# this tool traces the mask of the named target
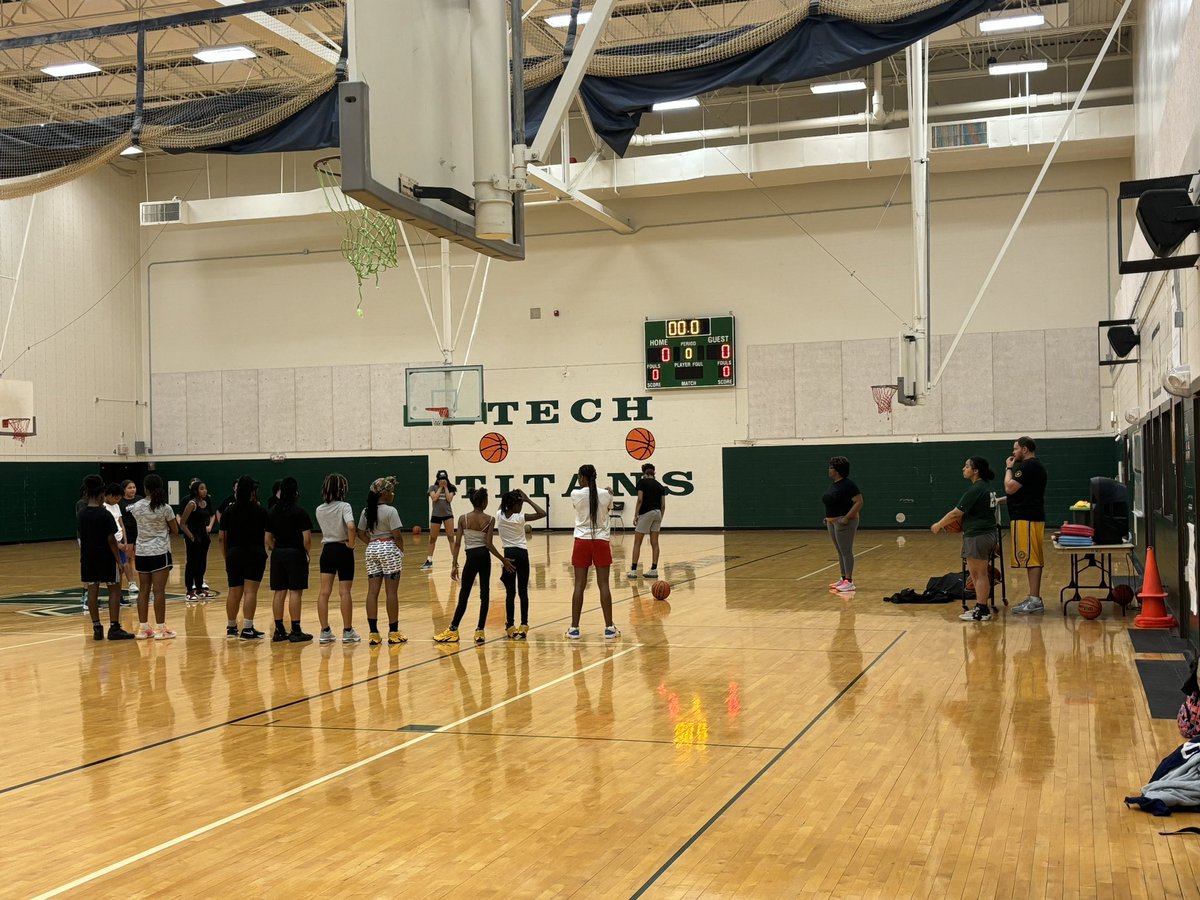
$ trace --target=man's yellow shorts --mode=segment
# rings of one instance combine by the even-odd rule
[[[1010,568],[1027,568],[1044,567],[1044,521],[1012,520],[1010,524],[1010,545],[1009,564]]]

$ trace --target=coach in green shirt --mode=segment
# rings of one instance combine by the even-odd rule
[[[962,556],[966,561],[969,574],[974,585],[976,600],[975,608],[965,612],[959,617],[965,621],[983,622],[991,619],[989,604],[991,591],[990,561],[998,545],[998,540],[989,483],[995,478],[987,460],[981,457],[970,457],[963,464],[962,476],[971,483],[956,506],[930,528],[935,533],[947,530],[963,532]]]

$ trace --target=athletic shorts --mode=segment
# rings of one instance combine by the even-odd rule
[[[368,578],[387,576],[393,578],[398,578],[401,573],[404,553],[389,539],[372,540],[366,548],[365,559]]]
[[[454,516],[430,516],[430,525],[438,524],[440,525],[452,520]]]
[[[575,538],[572,556],[572,565],[577,568],[593,566],[600,567],[609,567],[613,564],[610,541]]]
[[[354,552],[345,543],[337,542],[323,543],[319,564],[319,570],[322,575],[336,575],[339,581],[344,581],[348,582],[354,580],[355,560]]]
[[[127,555],[125,551],[120,551],[120,565],[124,566],[128,561],[129,557]]]
[[[105,557],[85,558],[81,560],[81,581],[85,584],[112,584],[119,583],[120,577],[118,565],[109,552]]]
[[[308,588],[309,564],[306,552],[299,548],[277,548],[271,553],[270,566],[270,590],[275,591],[300,591]]]
[[[994,530],[990,530],[982,535],[963,535],[962,558],[970,560],[989,561],[996,550],[998,545],[998,536]]]
[[[1013,568],[1033,568],[1044,567],[1044,521],[1012,520],[1010,524],[1010,547],[1009,566]]]
[[[661,527],[662,514],[662,510],[654,509],[656,510],[644,511],[638,517],[635,526],[635,532],[641,534],[647,534],[659,532]]]
[[[135,559],[135,568],[138,573],[148,574],[163,570],[170,570],[173,566],[171,553],[169,551],[165,553],[147,556],[137,556]]]
[[[262,548],[242,547],[235,547],[229,549],[225,559],[225,566],[228,588],[241,587],[248,581],[257,583],[262,581],[265,570],[267,557],[265,552]]]

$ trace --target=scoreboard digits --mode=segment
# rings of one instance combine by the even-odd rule
[[[662,320],[649,320],[644,323],[646,375],[645,385],[648,390],[697,387],[732,387],[736,385],[734,316],[682,318]]]

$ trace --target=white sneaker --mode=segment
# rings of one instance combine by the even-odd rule
[[[137,595],[139,592],[139,587],[137,583],[130,583],[128,586],[128,593],[132,595]]]
[[[345,644],[361,642],[361,636],[352,628],[348,629],[344,629],[342,635],[342,642]]]
[[[1013,614],[1023,614],[1044,613],[1045,609],[1043,599],[1030,596],[1012,609]]]
[[[568,627],[564,636],[571,640],[579,640],[581,637],[581,632],[579,627]]]
[[[656,567],[646,570],[644,578],[652,580],[656,580],[660,577],[657,569]]]
[[[324,628],[320,630],[319,639],[319,643],[323,645],[332,643],[335,641],[335,637],[331,629],[332,628]]]
[[[638,572],[636,568],[632,568],[634,569],[629,570],[626,576],[630,580],[638,578]]]
[[[854,582],[847,580],[843,580],[835,589],[836,591],[844,593],[847,592],[853,592],[857,590]]]
[[[979,622],[990,621],[991,617],[990,608],[977,606],[961,614],[958,618],[963,621],[972,621]]]
[[[620,636],[620,630],[614,625],[606,627],[604,631],[604,639],[614,639]]]
[[[175,631],[172,630],[164,624],[165,625],[159,625],[154,634],[154,641],[175,639],[177,635]]]

